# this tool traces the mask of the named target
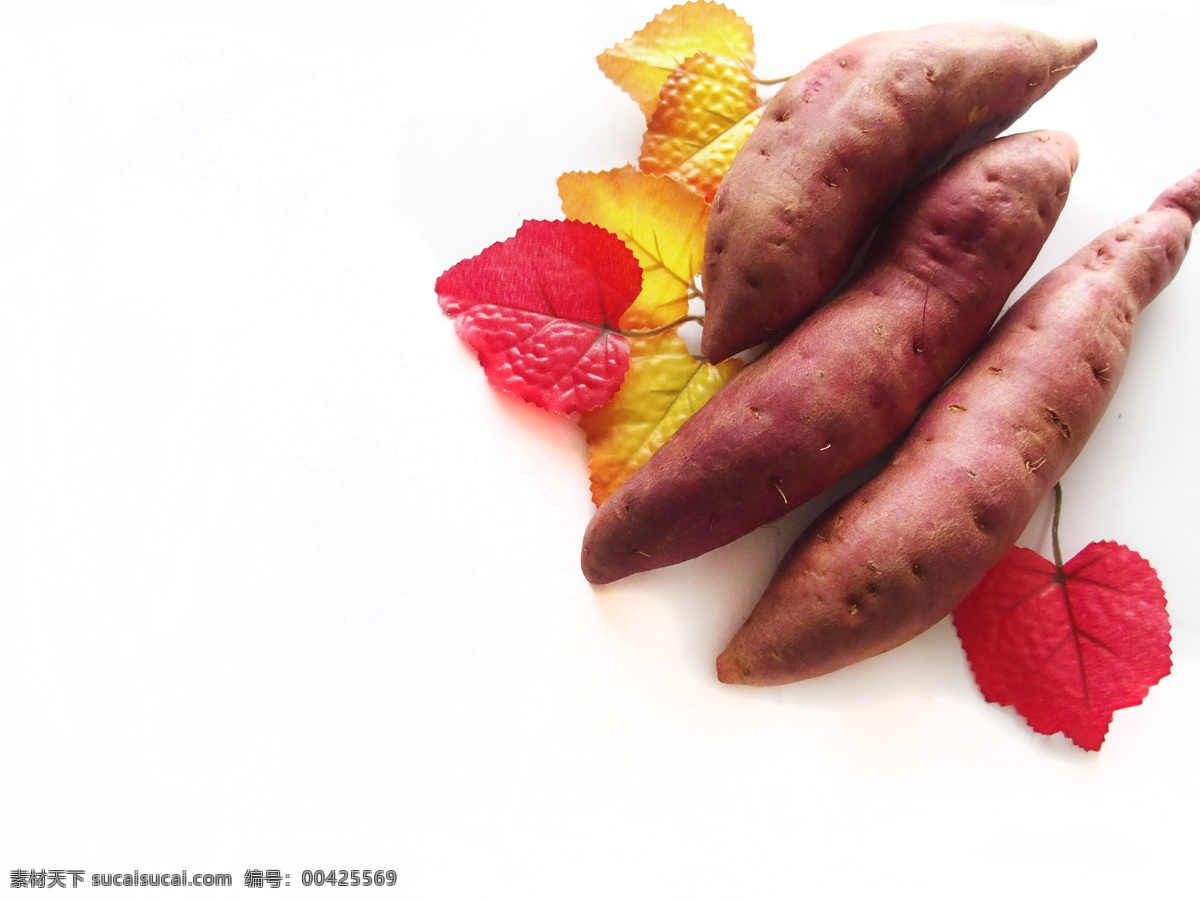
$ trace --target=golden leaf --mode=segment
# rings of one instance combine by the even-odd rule
[[[642,292],[620,320],[621,329],[640,330],[656,328],[675,322],[688,314],[690,287],[702,261],[709,206],[698,194],[670,177],[648,175],[631,166],[600,172],[572,172],[560,176],[557,185],[566,218],[592,223],[618,235],[634,253],[643,267]]]
[[[734,157],[759,120],[761,107],[752,72],[741,62],[701,53],[689,58],[671,74],[661,91],[659,103],[645,133],[639,165],[645,173],[671,176],[690,186],[710,202]]]
[[[658,103],[660,90],[672,72],[685,60],[701,51],[741,62],[750,69],[755,61],[752,30],[745,20],[721,4],[710,2],[688,2],[663,11],[633,36],[600,54],[596,59],[604,74],[635,100],[649,121]]]
[[[656,336],[633,340],[630,367],[616,396],[607,405],[581,415],[580,422],[587,440],[593,501],[599,505],[645,462],[722,386],[742,367],[742,362],[735,357],[716,365],[710,365],[692,356],[676,329]]]

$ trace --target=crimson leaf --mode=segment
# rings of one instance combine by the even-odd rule
[[[456,319],[456,332],[474,349],[492,385],[554,412],[584,412],[606,403],[619,388],[629,364],[629,342],[613,329],[641,290],[642,270],[635,256],[617,236],[588,222],[566,221],[526,221],[512,238],[492,245],[475,257],[459,262],[440,276],[435,287],[442,310]]]
[[[1092,542],[1066,564],[1051,562],[1027,548],[1014,548],[996,565],[954,613],[954,623],[980,689],[988,701],[1014,707],[1037,733],[1063,733],[1084,750],[1099,750],[1115,710],[1140,704],[1150,688],[1171,671],[1170,630],[1163,587],[1151,565],[1135,552],[1113,541]],[[1055,531],[1056,561],[1061,560]]]

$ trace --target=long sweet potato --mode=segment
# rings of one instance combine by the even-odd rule
[[[1125,365],[1138,313],[1171,281],[1182,262],[1200,212],[1200,170],[1166,190],[1146,212],[1105,233],[1037,283],[1002,319],[975,358],[931,403],[883,471],[822,515],[792,547],[752,614],[717,660],[717,675],[724,682],[773,685],[820,675],[895,647],[931,626],[952,610],[1011,547],[1093,431],[1116,388]]]
[[[1078,157],[1075,142],[1062,132],[1035,132],[996,140],[965,154],[905,198],[887,218],[858,276],[837,298],[797,327],[785,340],[745,368],[600,507],[583,539],[582,566],[589,581],[603,582],[695,557],[775,520],[884,451],[909,426],[919,410],[980,343],[1008,297],[1036,257],[1064,205]]]
[[[706,310],[701,352],[715,362],[783,333],[833,289],[884,212],[914,178],[955,153],[998,135],[1096,49],[1095,39],[1059,40],[1031,30],[994,22],[966,22],[864,36],[814,62],[793,78],[767,103],[761,121],[736,158],[713,200],[702,271]]]

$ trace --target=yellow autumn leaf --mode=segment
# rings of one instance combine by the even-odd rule
[[[656,328],[675,322],[688,314],[690,288],[702,262],[709,206],[700,196],[673,178],[648,175],[631,166],[600,172],[570,172],[559,177],[557,185],[565,217],[591,223],[618,235],[634,253],[644,269],[642,291],[620,321],[622,329],[641,330]]]
[[[710,203],[723,176],[761,116],[761,106],[752,72],[741,62],[702,53],[690,57],[671,74],[661,91],[659,103],[645,133],[639,164],[645,173],[674,177],[693,188]]]
[[[603,407],[583,414],[580,419],[588,447],[592,496],[598,506],[654,453],[742,367],[742,362],[735,357],[713,366],[692,356],[676,329],[655,336],[633,340],[630,366],[622,386],[614,398]]]
[[[721,4],[710,2],[688,2],[663,11],[634,35],[599,55],[596,60],[604,74],[635,100],[649,121],[658,103],[660,90],[676,67],[698,52],[706,51],[718,56],[740,61],[750,69],[755,63],[753,31],[745,20]]]

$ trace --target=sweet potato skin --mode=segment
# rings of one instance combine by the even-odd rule
[[[1047,495],[1091,435],[1116,388],[1127,359],[1137,314],[1175,277],[1200,212],[1200,171],[1164,192],[1148,211],[1105,233],[1042,279],[1005,315],[976,357],[929,405],[884,471],[820,516],[788,553],[755,609],[717,660],[717,675],[723,682],[774,685],[817,676],[888,650],[917,635],[949,613],[1012,546]]]
[[[599,583],[693,558],[775,520],[884,451],[907,428],[919,410],[983,338],[1011,292],[1036,257],[1064,205],[1079,153],[1073,139],[1060,132],[1039,132],[1005,137],[969,152],[908,196],[887,219],[859,275],[842,293],[724,387],[600,507],[585,535],[581,562],[587,579]]]
[[[998,135],[1095,50],[1095,39],[1061,40],[1003,23],[966,22],[864,36],[818,60],[790,80],[767,104],[761,121],[736,158],[713,200],[702,271],[706,308],[702,353],[714,363],[780,334],[831,292],[884,212],[914,178],[950,155]]]

